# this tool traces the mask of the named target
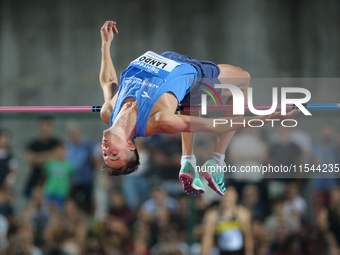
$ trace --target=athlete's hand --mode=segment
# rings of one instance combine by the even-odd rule
[[[285,114],[287,115],[282,115],[281,112],[276,111],[269,115],[267,115],[259,116],[258,119],[260,119],[266,123],[270,123],[272,119],[273,120],[278,119],[278,120],[289,119],[293,119],[300,111],[299,109],[295,109]]]
[[[275,112],[270,115],[269,119],[293,119],[300,111],[299,109],[295,109],[289,112],[285,115],[281,115],[281,112]]]
[[[111,43],[114,37],[114,34],[118,34],[118,31],[116,27],[116,22],[112,21],[106,21],[102,27],[100,31],[101,33],[102,43]]]

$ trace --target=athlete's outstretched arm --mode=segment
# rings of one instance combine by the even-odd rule
[[[101,34],[102,44],[101,52],[102,50],[101,67],[99,78],[101,86],[103,91],[104,99],[104,103],[101,110],[101,118],[105,121],[103,122],[109,123],[109,119],[115,103],[116,99],[115,94],[114,96],[114,91],[117,91],[118,81],[115,69],[111,59],[110,50],[111,43],[115,34],[118,34],[118,31],[116,27],[116,22],[112,21],[106,21],[100,30]]]
[[[164,115],[160,118],[159,123],[159,127],[160,133],[164,133],[171,134],[181,132],[210,132],[219,134],[228,132],[244,128],[249,126],[247,121],[257,119],[262,120],[265,124],[273,121],[270,120],[280,119],[292,119],[301,110],[294,110],[283,116],[280,112],[275,112],[270,115],[260,116],[242,117],[229,117],[217,118],[221,121],[214,122],[215,118],[208,118],[198,117],[183,115]],[[260,124],[255,122],[251,125],[258,125]],[[234,123],[231,125],[231,121]],[[242,123],[240,124],[234,124],[236,123]]]

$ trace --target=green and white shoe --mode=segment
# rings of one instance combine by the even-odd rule
[[[186,161],[181,167],[179,174],[179,179],[183,184],[183,191],[187,193],[188,194],[202,194],[206,191],[199,177],[199,172],[195,171],[194,167],[192,166],[190,162]]]
[[[218,195],[222,196],[226,194],[226,190],[224,182],[224,173],[222,170],[223,168],[222,169],[221,167],[221,171],[215,171],[218,170],[217,165],[214,159],[212,158],[208,160],[207,160],[202,167],[200,172],[204,178],[208,181],[208,186],[215,191]],[[224,163],[223,167],[224,167],[227,165]],[[214,171],[211,170],[213,169]]]

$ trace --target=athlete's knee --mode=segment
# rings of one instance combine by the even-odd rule
[[[243,86],[243,89],[247,89],[250,85],[250,80],[251,76],[250,75],[247,71],[243,70],[244,79],[245,79]]]
[[[220,72],[220,77],[223,78],[245,78],[250,79],[250,75],[248,72],[241,68],[236,66],[234,66],[227,64],[219,64]]]
[[[244,77],[248,79],[252,78],[251,77],[249,73],[249,72],[246,71],[242,69]]]

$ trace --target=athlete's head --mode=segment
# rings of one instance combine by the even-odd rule
[[[220,204],[222,207],[223,208],[232,207],[230,206],[235,206],[237,202],[238,198],[238,194],[236,188],[232,186],[227,186],[226,189],[226,193],[221,199]]]
[[[135,144],[133,140],[126,139],[122,134],[115,133],[111,130],[105,130],[103,134],[102,147],[103,157],[105,164],[102,169],[104,171],[109,175],[124,175],[129,174],[137,170],[140,163],[139,158],[138,152]]]

